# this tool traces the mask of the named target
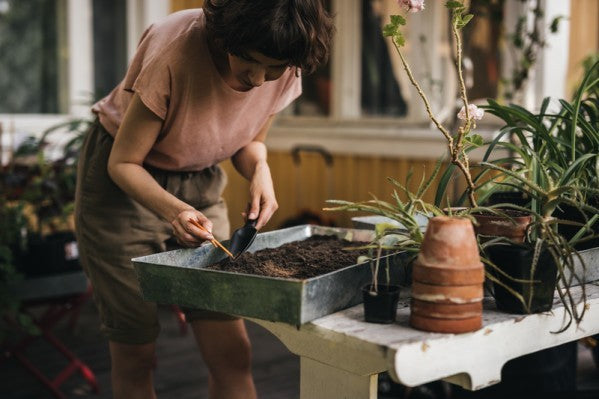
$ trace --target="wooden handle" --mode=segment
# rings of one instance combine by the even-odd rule
[[[211,239],[210,241],[214,246],[219,248],[223,250],[226,254],[232,258],[234,258],[233,254],[217,240],[215,239]],[[206,232],[210,233],[207,229],[196,220],[194,219],[189,219],[190,222],[195,226]]]

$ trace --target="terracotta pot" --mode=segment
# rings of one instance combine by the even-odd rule
[[[498,237],[506,237],[515,242],[524,242],[527,228],[532,221],[532,216],[518,211],[508,209],[500,210],[509,215],[510,219],[504,216],[491,214],[473,214],[473,215],[477,222],[478,226],[475,226],[476,233],[480,235]]]
[[[417,260],[418,263],[429,266],[433,266],[449,268],[469,268],[481,265],[478,247],[473,226],[469,219],[443,216],[438,216],[430,219],[424,237]]]
[[[473,317],[456,319],[446,319],[424,316],[412,313],[410,315],[410,323],[412,327],[425,331],[445,333],[461,333],[470,332],[478,330],[482,327],[482,315],[478,315]]]
[[[482,284],[484,281],[484,269],[479,262],[475,267],[459,268],[451,268],[424,265],[415,261],[412,273],[413,280],[424,283],[438,285],[448,285],[452,286],[461,285],[465,285]]]
[[[480,328],[482,324],[482,307],[484,272],[472,223],[470,219],[442,216],[430,218],[419,254],[413,265],[412,278],[412,297],[410,319],[411,326],[425,331],[458,333],[472,331]]]
[[[470,303],[480,301],[483,299],[483,285],[479,284],[454,286],[446,286],[426,284],[415,281],[412,282],[412,297],[423,301],[448,304],[457,304]]]
[[[428,317],[437,318],[455,319],[472,318],[480,315],[482,311],[482,301],[472,302],[474,303],[454,304],[446,304],[422,301],[418,299],[412,298],[411,303],[411,311],[415,314]]]

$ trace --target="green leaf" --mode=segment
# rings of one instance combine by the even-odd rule
[[[464,26],[470,22],[470,20],[475,16],[472,14],[467,14],[462,18],[461,25]]]
[[[405,39],[403,35],[399,32],[396,32],[398,33],[394,36],[394,40],[396,44],[400,47],[403,47],[405,44]]]
[[[386,231],[391,230],[397,230],[398,227],[396,225],[389,223],[383,222],[381,223],[377,223],[375,226],[375,233],[377,237],[381,237],[384,236]]]
[[[383,27],[383,35],[386,37],[390,37],[395,35],[397,31],[397,26],[392,24],[388,24]]]
[[[479,147],[483,145],[484,142],[483,137],[477,134],[471,134],[473,135],[466,136],[465,139],[467,141],[474,146]]]
[[[561,19],[566,18],[563,16],[556,16],[552,21],[550,25],[550,29],[551,33],[557,33],[559,28],[559,24]]]
[[[406,25],[406,20],[403,16],[399,15],[391,15],[390,18],[392,24],[396,26],[401,25]]]
[[[463,7],[463,5],[462,3],[458,1],[453,1],[451,0],[446,2],[445,7],[451,9],[459,8]]]

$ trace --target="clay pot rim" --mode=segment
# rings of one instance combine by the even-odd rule
[[[458,221],[462,222],[460,221],[472,222],[471,218],[468,217],[468,215],[440,215],[429,218],[429,224],[434,218],[435,222],[444,223],[448,223]]]
[[[498,208],[493,208],[505,214],[507,216],[485,211],[479,211],[471,213],[471,214],[475,219],[478,218],[490,219],[494,218],[507,219],[511,218],[512,219],[518,221],[532,220],[532,214],[520,210],[509,208]]]

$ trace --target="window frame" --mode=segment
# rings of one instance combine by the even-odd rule
[[[439,157],[446,148],[445,140],[427,118],[420,99],[414,98],[408,102],[410,108],[417,108],[417,112],[409,111],[408,116],[402,118],[376,117],[360,117],[361,40],[360,30],[354,28],[361,25],[361,0],[331,0],[337,30],[332,50],[331,67],[332,90],[331,97],[331,112],[329,116],[296,116],[287,111],[277,117],[266,142],[270,149],[280,151],[290,151],[293,146],[300,144],[321,145],[331,152],[429,159]],[[565,79],[567,68],[567,57],[562,56],[568,50],[569,25],[567,20],[562,20],[559,33],[551,34],[551,44],[541,50],[537,64],[531,72],[531,78],[524,97],[525,105],[532,110],[545,96],[561,97],[565,96]],[[437,40],[427,40],[426,57],[430,60],[439,59],[443,62],[432,62],[430,74],[434,77],[442,76],[444,66],[450,59],[450,50],[444,37],[446,33],[447,13],[443,1],[430,1],[426,3],[429,9],[428,20],[421,23],[411,23],[413,38],[422,33]],[[557,15],[569,15],[570,0],[555,2],[543,0],[545,12],[544,21],[549,21]],[[498,126],[491,116],[480,123],[477,132],[486,139],[492,138]],[[524,10],[520,2],[507,1],[505,6],[506,22],[514,21]],[[443,101],[447,106],[436,113],[441,121],[450,117],[453,110],[453,89],[449,88]],[[409,54],[410,65],[418,65],[423,59],[417,54]],[[482,157],[483,151],[475,151],[471,157],[474,161]],[[457,87],[457,80],[451,79],[447,84]],[[418,95],[410,85],[412,97]],[[504,67],[509,65],[503,53]]]
[[[66,45],[65,54],[59,55],[66,59],[67,69],[62,83],[67,87],[65,91],[68,112],[61,114],[0,114],[0,122],[3,131],[2,138],[0,160],[2,164],[7,162],[11,150],[28,136],[40,136],[47,128],[73,118],[81,117],[86,118],[91,116],[89,101],[94,88],[93,47],[93,14],[92,0],[56,0],[62,2],[66,15]],[[127,0],[127,52],[129,62],[134,53],[139,39],[145,28],[154,22],[166,16],[169,12],[169,1],[141,0]],[[60,134],[56,134],[56,140],[61,140]]]

